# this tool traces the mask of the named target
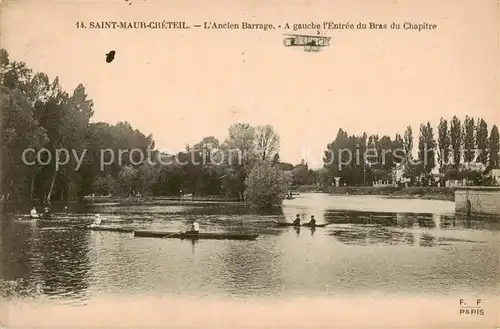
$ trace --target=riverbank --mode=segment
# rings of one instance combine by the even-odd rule
[[[168,196],[152,196],[130,197],[117,197],[97,196],[95,197],[85,197],[84,200],[89,203],[111,203],[130,204],[128,203],[154,204],[163,202],[168,201],[176,201],[209,202],[237,202],[239,201],[233,198],[229,198],[218,196],[194,196],[190,197]]]
[[[435,200],[454,201],[455,199],[455,192],[456,188],[442,187],[398,187],[392,186],[378,187],[362,186],[360,187],[328,187],[325,192],[336,195],[378,195],[385,196],[389,198],[411,198]]]
[[[408,187],[386,186],[382,187],[364,186],[342,187],[327,187],[321,188],[317,186],[309,185],[297,186],[293,188],[293,192],[306,193],[327,193],[335,195],[380,195],[389,198],[400,198],[423,199],[453,201],[455,200],[455,192],[456,188],[442,187]]]

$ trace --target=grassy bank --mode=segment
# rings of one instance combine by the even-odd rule
[[[397,198],[417,198],[426,199],[443,200],[454,201],[455,188],[441,187],[396,187],[392,186],[380,187],[361,186],[359,187],[329,187],[322,191],[327,192],[331,194],[342,195],[348,194],[353,195],[380,195]]]

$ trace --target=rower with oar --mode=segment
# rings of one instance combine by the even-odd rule
[[[313,216],[312,214],[311,219],[307,224],[307,226],[314,227],[316,226],[316,221],[314,217],[314,214]]]
[[[45,207],[44,210],[43,214],[39,216],[40,218],[45,219],[49,219],[51,218],[51,214],[50,209],[49,207]]]
[[[199,223],[194,219],[193,218],[191,226],[191,230],[190,231],[186,231],[185,233],[190,234],[198,234],[200,229]]]
[[[35,207],[34,205],[30,212],[30,217],[33,218],[38,218],[41,216],[39,216]]]
[[[96,214],[96,216],[93,223],[89,226],[93,228],[98,227],[101,225],[102,220],[100,216],[100,214]]]
[[[301,221],[300,214],[297,214],[295,220],[294,219],[293,224],[294,226],[298,226],[302,225],[300,223]]]
[[[183,232],[184,231],[176,232],[172,233],[162,237],[163,238],[168,238],[172,236],[180,234],[181,235],[190,235],[188,236],[198,235],[199,233],[200,227],[198,221],[197,223],[195,219],[192,219],[191,228],[190,230]]]

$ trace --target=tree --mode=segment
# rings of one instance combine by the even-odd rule
[[[118,176],[120,184],[121,184],[124,189],[127,193],[129,195],[135,190],[137,190],[139,186],[139,171],[131,165],[126,165],[128,166],[123,167]]]
[[[259,161],[251,170],[245,182],[247,189],[247,199],[253,204],[263,208],[280,205],[285,197],[291,182],[290,177],[268,161]]]
[[[408,126],[404,134],[403,144],[404,146],[405,153],[407,157],[411,157],[412,152],[413,148],[413,137],[412,130],[411,126]]]
[[[1,168],[0,174],[1,178],[0,183],[2,187],[2,193],[17,201],[32,198],[37,170],[34,153],[26,153],[26,158],[27,162],[23,163],[22,158],[24,150],[31,149],[37,151],[48,142],[46,132],[33,117],[33,112],[27,99],[20,91],[13,91],[4,86],[0,86],[0,108],[2,109],[1,134],[2,145]]]
[[[452,119],[450,127],[450,139],[452,152],[453,166],[457,169],[461,162],[462,133],[460,120],[455,115]]]
[[[433,131],[431,126],[428,121],[427,125],[421,124],[420,129],[419,143],[418,147],[419,149],[418,153],[419,159],[423,166],[424,172],[429,175],[430,173],[435,166],[435,141],[433,135]]]
[[[201,165],[210,165],[212,161],[212,157],[216,155],[219,150],[220,146],[219,140],[213,136],[207,136],[209,137],[204,137],[201,141],[194,146],[193,150],[201,157],[202,161]]]
[[[305,163],[302,159],[301,163],[295,166],[292,173],[293,180],[293,184],[296,185],[304,185],[308,184],[309,173],[309,169],[307,163]]]
[[[256,129],[256,140],[257,144],[256,146],[256,150],[261,160],[271,160],[279,151],[280,145],[280,141],[279,137],[275,132],[271,125],[265,125],[263,126],[258,126]]]
[[[383,168],[386,174],[389,173],[394,166],[393,147],[393,142],[389,136],[384,135],[379,141],[378,150],[379,148],[381,163],[381,168]]]
[[[256,133],[255,128],[248,124],[244,123],[238,123],[230,126],[229,129],[229,135],[224,144],[225,151],[227,151],[226,158],[232,158],[230,159],[239,164],[248,163],[252,161],[256,158]],[[235,156],[241,157],[237,159]]]
[[[245,183],[247,176],[258,158],[256,150],[256,135],[255,128],[248,124],[244,123],[238,123],[229,126],[229,135],[222,147],[222,152],[224,155],[224,164],[223,187],[227,195],[236,195],[240,201],[244,199]]]
[[[450,153],[450,145],[451,147],[450,135],[448,129],[448,124],[447,119],[441,118],[438,128],[438,159],[441,173],[445,172],[446,168],[448,164]]]
[[[97,178],[93,183],[93,191],[98,194],[102,195],[106,195],[114,193],[114,192],[117,188],[116,184],[117,184],[115,179],[109,175],[108,175]]]
[[[336,139],[332,143],[328,143],[323,160],[325,169],[329,171],[328,175],[330,183],[333,182],[333,177],[340,177],[343,183],[350,185],[365,185],[366,171],[369,171],[370,164],[366,164],[369,160],[374,165],[381,165],[382,154],[381,150],[382,144],[379,143],[378,136],[371,136],[368,139],[366,132],[361,136],[357,136],[353,135],[349,136],[344,130],[339,129]],[[365,158],[365,153],[369,153],[370,156],[374,154],[373,158]],[[391,147],[389,137],[388,146]],[[370,152],[366,149],[370,149]]]
[[[307,184],[310,185],[315,185],[319,183],[319,171],[317,170],[309,169],[308,174],[308,179]]]
[[[392,154],[393,162],[396,166],[404,162],[405,158],[404,141],[400,134],[396,134],[394,141],[392,143],[392,147],[393,152]]]
[[[464,138],[464,162],[468,163],[473,161],[475,157],[475,135],[474,137],[475,128],[474,119],[466,115],[463,130],[464,130],[463,134]]]
[[[101,170],[101,150],[111,149],[114,154],[105,154],[106,161],[113,155],[118,155],[118,149],[132,150],[139,149],[144,154],[146,150],[155,148],[152,135],[146,136],[126,122],[119,123],[114,126],[99,122],[93,123],[89,122],[93,114],[93,101],[87,96],[84,85],[78,85],[72,93],[68,94],[59,84],[58,78],[51,80],[43,72],[34,72],[22,62],[11,61],[5,49],[0,49],[0,99],[2,111],[2,140],[1,177],[2,191],[11,200],[15,199],[16,207],[30,199],[40,199],[50,203],[51,198],[72,199],[97,190],[109,190],[110,182],[117,180],[121,171],[123,179],[128,169],[122,172],[124,167],[134,161],[140,163],[141,154],[137,152],[131,157],[126,153]],[[32,148],[37,151],[42,147],[48,149],[53,157],[43,156],[41,160],[47,160],[46,164],[35,163],[27,165],[22,160],[22,151]],[[55,151],[61,149],[75,152],[84,158],[79,168],[74,157],[70,156],[66,164],[56,167]],[[33,153],[28,152],[26,161],[37,160]],[[147,174],[147,184],[150,185],[151,177]],[[141,188],[137,181],[134,188]]]
[[[492,170],[493,169],[499,168],[499,147],[500,149],[499,140],[499,133],[497,125],[493,125],[490,135],[489,140],[489,166]]]
[[[488,159],[488,130],[487,123],[482,118],[477,120],[476,133],[476,148],[478,152],[477,161],[487,165]]]
[[[412,186],[415,182],[417,177],[418,177],[425,173],[425,169],[422,163],[416,163],[408,162],[405,166],[404,168],[403,177],[406,178],[410,179],[410,183]]]

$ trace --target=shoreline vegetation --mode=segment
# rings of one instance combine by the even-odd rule
[[[321,187],[308,185],[298,186],[293,190],[294,198],[300,197],[300,193],[322,193],[332,195],[367,196],[379,196],[387,198],[400,199],[419,199],[430,200],[455,201],[455,192],[456,188],[442,187],[396,187],[392,186],[378,187],[365,186],[353,187]],[[163,201],[192,202],[209,202],[232,203],[240,203],[245,204],[245,201],[241,201],[236,198],[221,196],[208,195],[204,196],[194,196],[189,198],[161,196],[129,197],[109,197],[105,196],[85,197],[84,200],[91,204],[108,203],[112,202],[123,203],[155,204]]]

